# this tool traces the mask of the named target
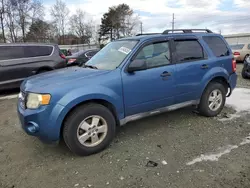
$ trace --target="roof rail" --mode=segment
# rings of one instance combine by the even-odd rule
[[[135,35],[137,36],[150,35],[154,35],[161,34],[163,33],[142,33],[140,34]]]
[[[180,31],[184,33],[193,33],[193,31],[201,31],[202,32],[213,33],[211,30],[207,29],[176,29],[174,30],[165,30],[162,34],[176,33],[174,32],[179,31]]]

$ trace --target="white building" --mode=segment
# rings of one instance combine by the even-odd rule
[[[224,37],[229,44],[240,44],[249,43],[250,45],[250,33],[244,33],[240,34],[236,34],[228,35],[224,35]]]

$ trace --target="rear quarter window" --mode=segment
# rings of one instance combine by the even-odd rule
[[[203,36],[203,39],[209,47],[213,53],[216,57],[229,56],[230,54],[229,50],[226,44],[220,37],[216,36]]]
[[[23,58],[24,56],[24,51],[23,47],[19,46],[0,46],[0,60],[18,59]]]

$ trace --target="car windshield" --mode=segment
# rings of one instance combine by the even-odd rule
[[[232,45],[230,46],[232,50],[239,50],[243,48],[244,46],[244,44],[239,44],[235,45]]]
[[[90,66],[94,67],[98,69],[109,70],[113,70],[117,68],[127,56],[135,46],[136,45],[138,41],[134,40],[123,40],[119,41],[115,41],[108,44],[87,62],[84,66]]]

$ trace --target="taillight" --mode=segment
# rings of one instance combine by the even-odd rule
[[[66,59],[66,56],[65,55],[61,53],[60,56],[61,58]]]
[[[238,52],[234,52],[233,56],[234,55],[240,55],[240,53]]]
[[[233,72],[236,72],[236,60],[234,59],[232,59],[232,68]]]
[[[76,59],[70,59],[69,58],[68,63],[72,63],[76,61]]]

